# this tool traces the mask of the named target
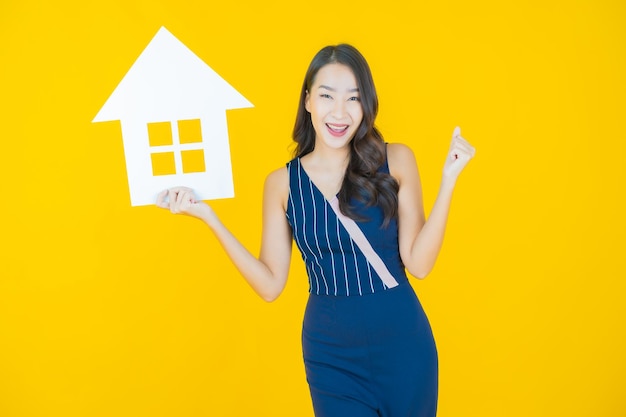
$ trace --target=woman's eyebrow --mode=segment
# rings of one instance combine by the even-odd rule
[[[328,90],[332,92],[336,92],[336,89],[332,88],[332,87],[324,85],[320,85],[319,88]],[[347,92],[359,92],[359,88],[358,87],[356,88],[348,89]]]

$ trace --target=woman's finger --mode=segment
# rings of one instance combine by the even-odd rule
[[[169,207],[169,203],[165,201],[168,193],[168,189],[161,191],[157,196],[156,202],[156,206],[161,208],[168,209]]]
[[[475,151],[475,150],[471,145],[458,143],[458,144],[453,145],[452,150],[455,152],[460,152],[465,153],[472,156]]]
[[[198,203],[193,189],[186,187],[173,187],[162,191],[157,195],[156,204],[159,208],[168,209],[174,214],[187,213],[192,206]]]
[[[475,153],[475,149],[468,141],[461,137],[456,137],[452,139],[451,148],[451,152],[464,152],[468,154],[473,157]]]
[[[175,189],[169,189],[168,195],[170,211],[175,214],[178,213],[178,208],[179,204],[177,200],[179,192]]]

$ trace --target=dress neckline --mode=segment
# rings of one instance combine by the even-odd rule
[[[329,204],[338,199],[338,197],[339,193],[336,193],[333,198],[330,199],[326,197],[326,196],[319,188],[310,177],[303,166],[301,162],[301,158],[299,157],[297,158],[298,164],[298,166],[300,170],[303,174],[306,180],[307,179],[308,180],[312,187],[317,193],[321,195],[325,202],[329,203]]]

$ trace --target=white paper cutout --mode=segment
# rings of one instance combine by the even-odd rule
[[[92,122],[120,120],[132,207],[155,204],[157,194],[166,188],[181,185],[193,188],[198,198],[204,200],[234,197],[234,192],[226,114],[226,109],[247,108],[254,106],[165,28],[161,27],[113,92]],[[173,130],[173,144],[169,146],[150,146],[147,123],[170,122]],[[202,132],[202,143],[179,144],[177,121],[199,118]],[[180,150],[203,149],[206,172],[182,173]],[[176,174],[153,176],[151,152],[174,152],[176,164]]]

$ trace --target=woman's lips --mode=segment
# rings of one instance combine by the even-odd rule
[[[350,125],[343,124],[339,125],[335,124],[330,124],[326,124],[327,129],[332,136],[339,137],[343,136],[347,131],[349,126]]]

